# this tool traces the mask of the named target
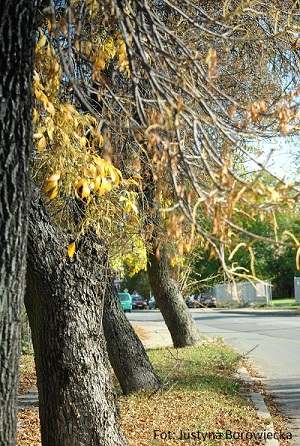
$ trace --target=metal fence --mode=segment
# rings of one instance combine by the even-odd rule
[[[294,293],[296,302],[300,302],[300,277],[294,277]]]
[[[213,289],[213,293],[217,299],[218,302],[236,302],[241,304],[246,303],[258,303],[267,304],[271,303],[272,299],[272,284],[268,281],[256,281],[254,282],[242,282],[223,284],[214,285]]]

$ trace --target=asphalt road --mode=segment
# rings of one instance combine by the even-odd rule
[[[293,445],[300,446],[300,314],[296,312],[240,310],[233,311],[227,310],[211,310],[195,309],[191,311],[201,332],[209,338],[221,336],[225,342],[241,353],[247,354],[253,366],[260,375],[259,379],[263,382],[267,390],[275,395],[278,402],[283,408],[285,413],[291,420],[290,429],[293,435]],[[146,321],[165,325],[159,311],[134,311],[127,317],[136,323]]]

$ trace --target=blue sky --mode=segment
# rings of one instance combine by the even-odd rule
[[[274,138],[274,140],[266,142],[267,141],[263,141],[258,142],[257,147],[261,150],[262,154],[259,159],[259,161],[264,163],[268,158],[270,154],[270,157],[267,163],[268,170],[275,175],[281,178],[285,178],[287,180],[294,180],[297,175],[299,180],[299,165],[298,168],[298,175],[297,170],[295,163],[295,157],[297,152],[300,152],[300,140],[297,148],[297,141],[290,138]]]

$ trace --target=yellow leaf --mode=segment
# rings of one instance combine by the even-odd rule
[[[96,191],[100,188],[101,181],[101,177],[100,176],[96,176],[94,180],[94,185],[93,190]]]
[[[105,69],[105,60],[103,60],[100,56],[99,58],[95,60],[94,67],[99,70],[102,71]]]
[[[55,187],[57,187],[57,181],[49,181],[45,187],[45,191],[47,192],[51,190]]]
[[[34,109],[33,112],[33,123],[35,124],[37,122],[39,115],[36,109]]]
[[[82,199],[88,197],[90,194],[90,189],[85,181],[82,187],[81,196]]]
[[[125,211],[128,212],[135,212],[133,213],[138,214],[138,210],[137,206],[133,203],[134,202],[128,201],[125,207]]]
[[[132,204],[132,209],[136,215],[137,213],[138,215],[138,210],[136,205],[134,204]]]
[[[35,95],[37,99],[38,100],[45,103],[48,103],[48,99],[46,95],[40,90],[42,89],[36,89],[35,91]]]
[[[47,127],[47,131],[50,141],[53,141],[53,135],[54,129],[54,125],[49,126]]]
[[[102,178],[101,185],[99,191],[99,196],[101,196],[105,193],[106,189],[106,184],[107,182],[105,178]]]
[[[118,63],[117,62],[117,67],[121,66],[121,65],[126,59],[127,55],[125,53],[121,53],[119,56]]]
[[[105,179],[106,185],[105,183],[106,191],[110,192],[112,189],[112,184],[110,180]]]
[[[109,166],[109,167],[108,171],[111,178],[112,183],[113,182],[117,182],[116,181],[117,176],[115,171],[114,168]]]
[[[131,203],[128,202],[125,207],[125,211],[128,212],[132,211],[131,210]]]
[[[83,185],[85,182],[86,181],[82,179],[76,184],[75,188],[78,189],[83,186]]]
[[[68,145],[70,144],[70,139],[68,134],[63,132],[62,134],[62,138],[65,144]]]
[[[122,43],[120,45],[118,50],[119,54],[126,54],[126,45],[124,41],[122,41]]]
[[[72,259],[74,255],[76,249],[76,245],[75,242],[72,242],[68,247],[68,255],[70,259]]]
[[[61,173],[60,171],[56,171],[55,173],[50,176],[47,180],[47,182],[56,182],[60,179]]]
[[[104,138],[102,134],[100,133],[99,133],[95,136],[97,136],[98,143],[100,147],[103,147],[104,143]]]
[[[57,196],[58,192],[58,187],[55,187],[53,190],[53,191],[50,196],[49,199],[52,200]]]
[[[300,243],[296,236],[294,234],[287,230],[286,230],[282,233],[285,234],[291,237],[297,245],[300,245]]]
[[[35,139],[39,139],[43,137],[44,136],[43,133],[39,132],[35,133],[34,132],[33,138]]]
[[[46,43],[46,36],[44,33],[43,35],[39,41],[38,42],[36,46],[37,49],[43,47]]]
[[[46,139],[43,135],[39,140],[37,147],[37,151],[41,152],[39,151],[41,151],[46,147],[47,143]]]
[[[52,103],[48,101],[47,106],[45,107],[48,112],[49,112],[52,117],[54,117],[55,113],[55,109],[53,104]]]
[[[87,138],[85,137],[81,137],[80,140],[80,145],[82,148],[86,146],[87,142]]]

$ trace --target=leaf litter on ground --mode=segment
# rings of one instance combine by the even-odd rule
[[[162,380],[162,388],[151,391],[142,391],[123,396],[117,382],[115,383],[118,394],[122,426],[127,436],[130,446],[167,446],[189,444],[211,446],[245,446],[264,445],[263,441],[257,439],[255,434],[263,432],[266,427],[264,421],[257,416],[256,411],[248,397],[249,388],[235,376],[236,370],[245,359],[236,352],[224,345],[220,339],[213,342],[204,342],[198,347],[188,347],[180,349],[166,348],[153,349],[147,351],[154,368]],[[41,446],[40,438],[38,412],[33,408],[19,410],[18,435],[18,446]],[[20,390],[25,391],[27,386],[31,387],[35,384],[34,360],[26,357],[22,359],[20,372]],[[146,330],[136,326],[135,330],[142,340],[147,339],[148,335]],[[276,427],[284,429],[284,419],[278,418]],[[235,432],[235,438],[226,438],[226,434]],[[289,446],[289,441],[281,441],[279,446]]]

